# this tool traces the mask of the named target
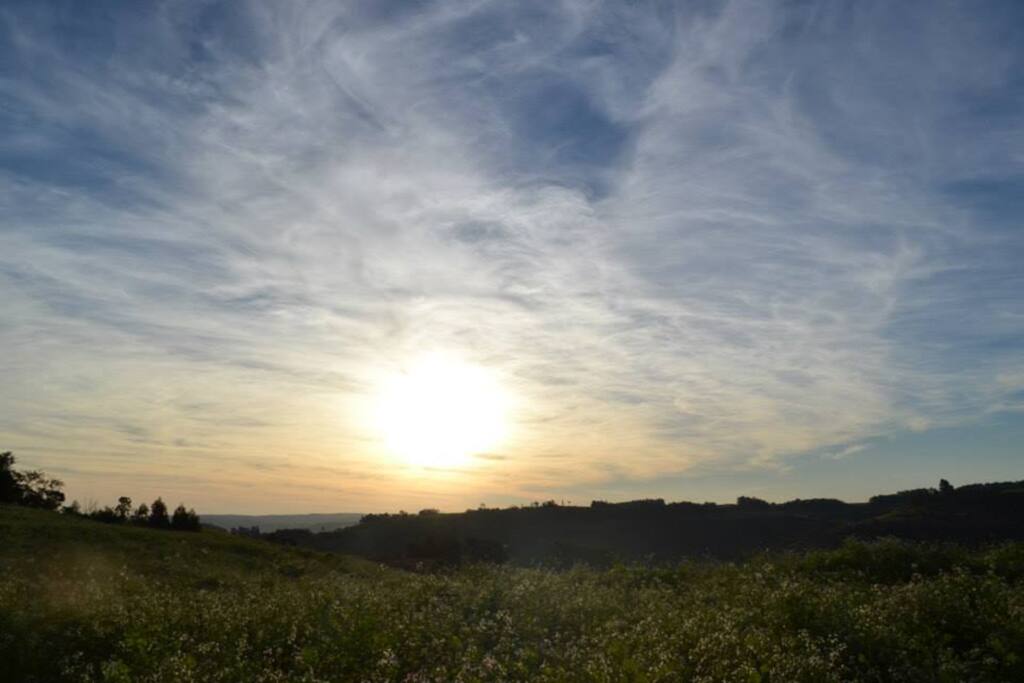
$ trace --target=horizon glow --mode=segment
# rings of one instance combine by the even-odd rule
[[[207,510],[267,513],[473,507],[555,499],[730,500],[741,494],[779,499],[830,496],[854,500],[892,489],[1019,477],[1024,412],[1024,8],[1020,3],[715,3],[445,2],[11,2],[0,13],[0,292],[0,449],[66,480],[69,500],[164,499]],[[444,369],[418,366],[434,352],[446,359]]]

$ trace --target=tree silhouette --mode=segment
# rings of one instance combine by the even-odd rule
[[[122,521],[126,521],[130,517],[132,501],[130,497],[124,496],[119,497],[117,506],[114,508],[117,515]]]
[[[21,479],[20,484],[22,488],[22,504],[29,507],[36,507],[51,510],[55,510],[62,505],[66,495],[62,492],[63,484],[61,480],[50,478],[43,472],[33,470],[15,474]]]
[[[57,510],[70,515],[82,515],[82,509],[77,501],[64,507],[63,482],[37,470],[19,472],[13,468],[16,459],[11,451],[0,452],[0,503],[9,503],[51,510]],[[108,506],[97,510],[94,503],[88,506],[84,515],[94,520],[106,523],[124,523],[130,521],[135,524],[144,524],[154,528],[196,531],[200,530],[199,517],[193,509],[186,509],[182,504],[174,511],[173,518],[169,516],[167,506],[161,498],[157,498],[150,507],[143,503],[133,513],[131,497],[121,495],[115,507]]]
[[[12,468],[15,461],[12,451],[0,453],[0,502],[15,503],[20,501],[20,489],[14,472]]]
[[[51,478],[43,472],[35,470],[20,472],[13,469],[15,459],[11,451],[0,453],[0,502],[14,503],[29,507],[34,507],[52,510],[59,508],[66,498],[62,490],[63,482],[57,479]]]
[[[179,504],[173,514],[171,522],[171,527],[176,530],[189,531],[199,531],[199,518],[193,509],[186,510],[183,504]]]
[[[166,505],[159,496],[153,503],[151,507],[148,522],[150,526],[157,528],[167,528],[170,524]]]
[[[132,521],[137,524],[143,524],[148,523],[149,515],[149,508],[147,504],[143,503],[142,502],[133,514]]]

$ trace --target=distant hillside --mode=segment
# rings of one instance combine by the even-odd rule
[[[326,513],[322,514],[264,515],[202,514],[202,523],[211,524],[227,530],[238,528],[250,529],[257,526],[263,534],[283,529],[307,529],[314,532],[332,531],[354,525],[363,517],[363,513]]]
[[[402,566],[458,563],[464,561],[490,561],[565,566],[582,562],[601,566],[618,560],[668,562],[687,557],[741,558],[765,550],[798,550],[836,547],[847,538],[869,539],[890,537],[922,541],[956,542],[969,545],[1008,540],[1024,540],[1024,481],[954,487],[943,481],[938,489],[920,489],[876,496],[866,503],[848,503],[832,499],[795,500],[778,504],[741,496],[735,504],[667,503],[660,499],[613,503],[594,501],[589,507],[561,506],[551,502],[522,508],[484,509],[448,514],[426,509],[418,515],[368,515],[357,525],[329,533],[277,532],[270,539],[289,544],[361,556]]]

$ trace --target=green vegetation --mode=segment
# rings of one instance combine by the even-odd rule
[[[889,541],[847,544],[835,550],[757,558],[742,564],[684,563],[668,568],[623,567],[561,571],[473,565],[446,573],[414,574],[344,557],[279,546],[208,530],[198,534],[170,534],[131,525],[107,525],[56,513],[4,505],[0,509],[0,657],[8,680],[209,681],[465,680],[633,681],[1024,680],[1024,544],[1004,544],[981,551]]]

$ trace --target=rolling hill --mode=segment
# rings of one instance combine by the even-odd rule
[[[328,533],[278,531],[269,538],[293,545],[354,555],[402,566],[454,564],[464,560],[508,561],[520,565],[570,566],[581,562],[604,567],[618,561],[673,562],[701,556],[735,561],[763,551],[782,551],[837,547],[846,539],[900,538],[907,540],[974,545],[1024,539],[1024,482],[973,484],[956,488],[944,482],[938,489],[925,488],[875,496],[865,503],[848,503],[832,499],[795,500],[777,504],[740,496],[736,504],[667,503],[660,499],[612,503],[596,501],[587,507],[558,505],[553,502],[533,506],[448,513],[426,510],[419,514],[367,515],[359,524]]]
[[[476,565],[435,573],[409,573],[338,555],[281,546],[206,529],[198,533],[164,531],[96,521],[0,504],[0,679],[25,683],[64,681],[150,682],[167,681],[560,681],[805,681],[954,680],[999,681],[1024,680],[1024,544],[1006,544],[974,550],[948,545],[848,542],[834,550],[753,558],[745,563],[688,562],[660,567],[620,565],[605,571],[581,567],[566,571]]]
[[[249,515],[225,514],[203,514],[202,519],[203,523],[216,526],[226,530],[236,528],[251,529],[256,526],[262,534],[284,529],[307,529],[315,532],[332,531],[354,525],[363,517],[363,513],[316,513],[311,514]]]

